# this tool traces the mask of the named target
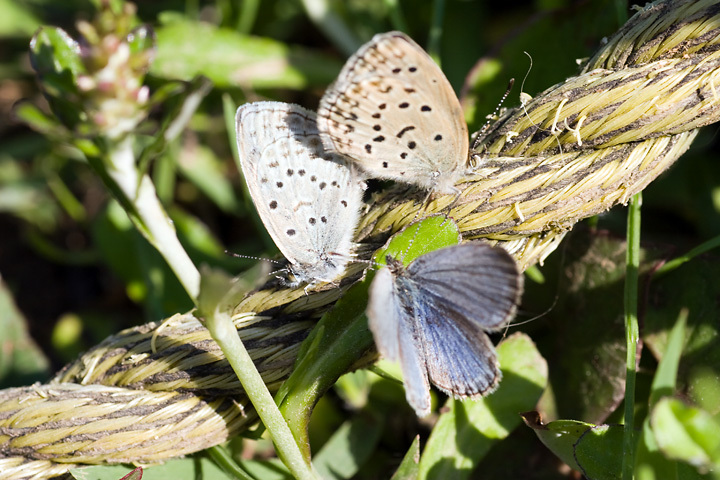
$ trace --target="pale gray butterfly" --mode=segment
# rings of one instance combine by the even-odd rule
[[[325,151],[318,133],[315,114],[299,106],[277,102],[258,102],[241,106],[236,113],[237,142],[242,170],[252,198],[261,219],[279,249],[291,264],[290,269],[297,282],[316,283],[320,281],[331,282],[343,273],[352,255],[354,231],[358,223],[364,185],[353,172],[341,155]]]
[[[407,400],[418,416],[430,414],[430,382],[444,392],[456,398],[479,397],[493,392],[501,377],[495,350],[485,331],[496,331],[506,326],[514,314],[522,292],[523,279],[514,260],[505,250],[480,243],[473,242],[448,247],[425,254],[412,261],[406,269],[401,261],[387,257],[387,266],[376,273],[371,285],[367,316],[379,352],[385,357],[400,363],[404,379]]]
[[[335,83],[329,88],[321,100],[318,112],[318,126],[326,148],[351,157],[370,177],[399,181],[414,184],[424,189],[439,193],[456,193],[454,184],[466,170],[469,144],[468,133],[461,106],[449,82],[435,62],[418,44],[401,32],[378,34],[347,61]]]

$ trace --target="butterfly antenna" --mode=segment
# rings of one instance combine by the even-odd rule
[[[454,194],[454,196],[453,200],[447,207],[443,208],[442,212],[441,212],[446,218],[447,219],[452,219],[452,218],[449,214],[449,213],[455,206],[461,198],[462,193],[463,192],[459,191],[458,192]]]
[[[415,223],[423,212],[427,212],[432,198],[433,193],[430,189],[422,201],[412,220],[407,225],[411,225]],[[403,254],[404,257],[407,253],[407,252],[414,242],[415,238],[414,236],[407,250]]]
[[[506,90],[501,97],[500,101],[497,104],[491,115],[489,115],[483,127],[479,130],[479,134],[481,135],[486,132],[490,125],[492,121],[498,117],[501,108],[503,104],[511,92],[515,82],[515,78],[511,78],[508,83]]]
[[[547,309],[540,313],[524,321],[508,324],[508,327],[512,326],[513,327],[523,325],[534,321],[547,315],[556,307],[559,300],[559,293],[561,285],[561,278],[558,273],[553,301]],[[559,262],[560,267],[559,271],[561,271],[565,261],[568,242],[563,242],[559,250],[560,257]]]
[[[512,322],[507,325],[506,330],[507,332],[507,328],[521,326],[535,321],[547,315],[554,309],[557,304],[558,298],[557,293],[552,304],[544,311],[528,319],[522,321],[516,322]]]
[[[545,129],[534,123],[527,110],[526,106],[532,98],[530,95],[524,93],[524,86],[526,81],[533,66],[533,60],[531,55],[527,52],[522,52],[527,55],[530,61],[530,64],[521,85],[521,92],[520,96],[521,100],[521,108],[532,125],[541,131],[550,133],[555,139],[558,145],[560,154],[563,153],[562,145],[559,139],[559,134],[563,131],[557,129],[557,123],[562,107],[567,100],[563,100],[558,107],[551,129]],[[579,133],[580,124],[584,118],[578,121],[580,122],[574,131],[568,127],[568,129],[574,132],[580,145],[582,144]],[[567,128],[567,119],[565,119],[566,126]]]
[[[476,134],[476,137],[472,147],[473,150],[477,148],[480,140],[491,124],[491,123],[497,119],[501,108],[506,99],[509,95],[514,85],[515,79],[511,78],[509,81],[505,92],[502,96],[491,115],[488,115],[485,123]]]
[[[415,223],[418,219],[422,213],[428,212],[429,207],[432,200],[433,195],[433,191],[429,190],[421,203],[421,207],[417,211],[415,215],[408,225]],[[436,213],[444,215],[448,220],[450,217],[445,211],[449,212],[456,204],[460,198],[462,192],[458,191],[454,195],[453,201],[447,206],[442,209],[442,211]],[[430,216],[434,214],[432,214],[425,216]],[[413,240],[414,243],[414,237]]]
[[[225,250],[225,254],[231,256],[238,258],[251,259],[251,260],[264,261],[280,265],[284,264],[282,262],[271,259],[263,257],[250,256],[246,255],[239,254]]]
[[[277,265],[284,265],[284,263],[279,261],[263,257],[259,257],[239,254],[225,250],[225,254],[231,256],[238,258],[242,258],[247,259],[271,263]],[[285,278],[274,274],[281,272],[292,272],[289,268],[285,267],[277,270],[272,271],[266,274],[269,276],[274,276],[282,282],[290,284]]]
[[[518,322],[513,322],[508,324],[506,328],[506,332],[509,327],[515,327],[527,324],[539,319],[549,314],[556,306],[558,302],[560,294],[556,293],[553,300],[552,304],[544,311],[528,319]]]

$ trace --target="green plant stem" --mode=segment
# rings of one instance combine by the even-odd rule
[[[388,9],[390,20],[393,29],[401,31],[408,33],[408,27],[406,22],[401,8],[399,4],[399,0],[384,0],[385,5]]]
[[[145,175],[138,177],[135,158],[132,148],[133,136],[128,136],[115,144],[102,167],[96,167],[103,178],[110,181],[108,187],[118,198],[139,230],[145,237],[162,255],[181,283],[192,300],[197,303],[200,285],[200,274],[178,240],[172,221],[168,216],[158,198],[151,180]]]
[[[217,446],[208,448],[207,452],[212,459],[224,470],[240,480],[254,480],[254,478],[241,468],[232,458],[224,448]]]
[[[245,34],[250,34],[255,23],[257,12],[259,5],[259,0],[242,0],[240,7],[240,14],[237,28],[240,33]]]
[[[316,478],[311,466],[305,460],[292,433],[243,344],[229,315],[225,314],[205,314],[206,325],[212,336],[219,346],[238,377],[248,397],[254,406],[261,420],[270,434],[280,457],[296,479],[303,480],[312,480]]]
[[[716,236],[692,249],[684,255],[676,258],[666,263],[656,271],[654,275],[657,276],[667,273],[675,269],[693,258],[717,247],[720,246],[720,236]]]
[[[634,430],[635,387],[636,376],[637,352],[639,337],[639,331],[637,314],[638,275],[640,251],[640,235],[642,194],[639,193],[632,197],[628,211],[627,236],[626,272],[624,302],[625,312],[626,346],[626,381],[625,396],[622,474],[623,480],[631,480],[633,476],[635,451]]]
[[[87,220],[87,213],[82,203],[75,196],[62,179],[58,173],[54,172],[48,172],[47,181],[47,185],[64,210],[76,223],[81,223]]]
[[[332,9],[332,3],[326,0],[302,0],[302,3],[308,16],[319,29],[338,47],[347,55],[353,54],[359,47],[361,43],[340,16],[335,13]]]
[[[428,53],[438,65],[441,65],[440,60],[440,43],[442,36],[444,16],[445,6],[445,0],[434,0],[433,5],[433,12],[432,23],[430,29],[427,49]]]
[[[132,137],[128,136],[115,144],[106,161],[101,163],[95,158],[93,164],[110,189],[118,198],[137,228],[145,237],[163,256],[196,305],[199,301],[201,276],[199,272],[190,259],[177,238],[172,222],[161,205],[151,180],[145,175],[139,176],[132,148]],[[274,441],[279,455],[297,479],[310,480],[315,478],[310,464],[306,463],[291,432],[243,344],[229,315],[225,312],[217,313],[215,309],[211,312],[203,312],[208,330],[233,368],[250,400]]]

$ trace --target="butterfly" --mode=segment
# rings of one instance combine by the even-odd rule
[[[237,142],[242,171],[251,196],[262,221],[277,246],[290,263],[290,270],[297,283],[331,282],[341,275],[352,256],[354,231],[358,223],[364,188],[364,184],[348,165],[342,155],[325,151],[317,130],[316,115],[300,106],[278,102],[258,102],[243,105],[237,110],[236,119]]]
[[[387,266],[380,269],[371,283],[369,304],[366,313],[379,352],[386,358],[400,363],[404,379],[407,401],[419,416],[430,414],[430,382],[448,395],[458,398],[477,398],[491,393],[496,387],[501,377],[495,349],[485,332],[498,330],[506,326],[514,315],[522,293],[523,279],[513,258],[504,250],[481,243],[469,242],[432,251],[419,257],[405,267],[401,261],[388,256],[386,260]]]
[[[466,170],[469,148],[468,131],[460,103],[447,79],[439,67],[421,47],[402,32],[390,32],[375,36],[347,61],[334,84],[329,88],[321,99],[318,111],[318,127],[326,149],[349,156],[369,177],[393,180],[413,184],[431,192],[443,194],[456,192],[454,185]]]

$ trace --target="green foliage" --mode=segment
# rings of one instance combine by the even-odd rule
[[[326,85],[332,81],[342,65],[337,59],[316,51],[279,42],[269,38],[252,37],[229,29],[224,29],[205,23],[177,18],[162,18],[167,22],[156,30],[159,49],[150,73],[162,77],[189,80],[198,75],[205,75],[219,88],[236,87],[251,89],[301,89]]]
[[[141,477],[129,477],[145,480],[165,480],[171,478],[175,480],[194,480],[198,478],[209,478],[221,480],[234,478],[228,475],[209,459],[205,458],[175,460],[164,465],[160,465],[149,468],[143,468]],[[78,468],[71,470],[71,478],[79,480],[122,480],[134,467],[122,466],[92,466],[83,468]]]
[[[674,397],[678,370],[686,331],[687,312],[683,311],[669,335],[667,347],[655,373],[648,400],[650,413],[643,423],[641,433],[637,438],[637,454],[632,469],[637,479],[681,478],[702,478],[702,474],[711,471],[717,471],[720,452],[720,424],[711,414],[701,408],[689,405]],[[597,425],[571,420],[558,420],[544,425],[535,412],[526,415],[526,422],[549,449],[568,464],[582,471],[586,478],[601,480],[621,478],[623,451],[623,427],[618,425]]]
[[[2,338],[3,346],[0,350],[0,385],[15,384],[29,384],[42,379],[48,374],[48,362],[46,357],[28,334],[25,320],[15,304],[11,294],[5,282],[0,281],[0,329],[3,333]]]
[[[460,243],[460,232],[452,219],[443,215],[435,215],[412,224],[392,237],[387,245],[377,250],[372,259],[380,265],[385,265],[388,256],[400,260],[407,266],[415,259],[428,252]]]
[[[449,408],[440,417],[429,438],[420,460],[420,478],[442,479],[446,478],[467,479],[493,445],[508,436],[521,422],[520,412],[534,407],[547,384],[547,365],[530,338],[518,332],[504,340],[497,348],[503,378],[496,392],[486,398],[475,401],[448,400]]]

